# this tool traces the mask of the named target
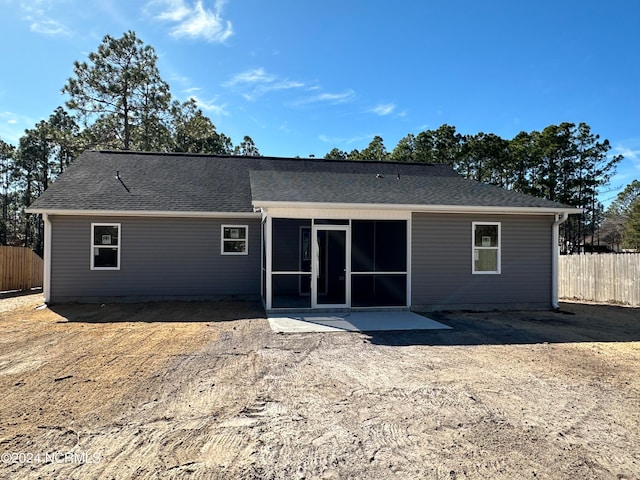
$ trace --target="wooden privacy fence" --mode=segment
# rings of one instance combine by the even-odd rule
[[[24,290],[36,287],[41,287],[43,284],[43,275],[44,263],[42,259],[30,249],[25,247],[20,247],[0,246],[0,291],[17,290]]]
[[[610,303],[634,306],[640,306],[640,253],[634,254],[588,254],[560,256],[559,263],[559,298],[582,300],[603,303]]]

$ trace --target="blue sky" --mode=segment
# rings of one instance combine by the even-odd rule
[[[15,144],[26,128],[47,117],[67,99],[59,92],[72,72],[74,60],[85,60],[107,33],[118,38],[128,29],[157,50],[161,75],[170,84],[173,97],[183,100],[193,96],[218,129],[238,144],[246,134],[252,137],[263,156],[323,156],[335,146],[346,151],[365,148],[375,135],[381,135],[389,152],[401,137],[448,123],[464,134],[493,133],[509,139],[521,131],[540,130],[551,124],[587,122],[594,132],[612,143],[611,153],[626,155],[611,186],[618,190],[640,176],[640,2],[629,0],[539,0],[535,2],[475,0],[399,1],[328,0],[313,2],[294,0],[99,0],[0,0],[0,49],[3,67],[0,77],[0,138]],[[606,201],[615,191],[601,196]]]

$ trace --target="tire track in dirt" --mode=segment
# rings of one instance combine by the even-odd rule
[[[119,421],[127,427],[117,432],[120,448],[116,451],[105,451],[104,455],[142,478],[158,470],[170,473],[170,478],[184,474],[190,478],[210,478],[212,469],[223,471],[228,465],[232,465],[240,454],[248,455],[250,446],[244,445],[246,437],[241,434],[244,426],[248,426],[266,410],[267,402],[260,398],[256,400],[249,393],[253,393],[256,379],[259,375],[255,351],[239,351],[229,343],[231,336],[223,330],[218,345],[225,345],[225,349],[217,350],[206,347],[192,354],[176,356],[162,371],[155,374],[154,380],[164,386],[162,390],[149,392],[144,387],[131,392],[130,397],[138,400],[139,406],[129,414],[123,415]],[[229,399],[235,396],[237,401],[229,406]],[[246,418],[245,425],[236,420]],[[219,397],[224,402],[216,402]],[[158,451],[164,452],[160,458]]]
[[[507,368],[508,376],[501,381],[507,388],[497,391],[485,390],[478,392],[477,398],[490,406],[489,415],[484,421],[495,428],[474,429],[472,441],[497,454],[513,457],[534,439],[537,446],[536,451],[559,452],[551,457],[546,465],[535,465],[525,456],[519,461],[522,466],[530,465],[531,472],[551,478],[607,478],[606,471],[633,472],[638,470],[638,461],[630,461],[629,456],[615,458],[608,453],[611,444],[619,441],[623,443],[640,441],[638,429],[633,435],[634,439],[622,438],[610,428],[617,409],[622,417],[628,416],[629,412],[620,411],[620,406],[630,405],[622,398],[611,405],[611,399],[618,396],[620,391],[609,390],[603,378],[612,378],[607,365],[590,361],[583,355],[566,357],[556,353],[556,347],[541,345],[535,348],[525,347],[512,349],[510,359],[518,368]],[[533,357],[527,356],[528,362],[523,362],[519,355],[528,350],[535,352]],[[552,369],[557,375],[544,378],[539,373],[545,369]],[[530,400],[529,389],[539,392],[534,402]],[[599,394],[593,395],[594,381],[598,381]],[[576,369],[579,365],[585,374],[575,376]],[[617,473],[622,478],[627,478],[626,473]],[[586,462],[590,458],[599,460]],[[581,345],[580,350],[589,347]],[[568,359],[573,365],[566,365]],[[512,419],[505,425],[505,419]]]
[[[569,344],[429,345],[437,335],[374,337],[361,334],[277,335],[271,332],[265,319],[237,320],[231,314],[223,322],[175,324],[50,324],[36,331],[32,352],[47,344],[47,363],[31,370],[33,377],[0,374],[0,381],[15,404],[23,393],[45,413],[11,418],[9,409],[0,405],[0,445],[7,448],[68,448],[101,454],[103,461],[95,464],[24,466],[11,465],[0,471],[16,478],[44,477],[119,479],[137,478],[256,479],[387,479],[637,478],[639,470],[638,404],[640,344]],[[131,311],[157,319],[158,309],[137,307]],[[38,387],[53,399],[50,406],[43,403]],[[196,306],[197,315],[205,317],[210,307]],[[87,309],[81,313],[95,320],[97,313]],[[26,334],[18,351],[29,343]],[[56,383],[52,379],[72,375]],[[163,310],[178,312],[172,305]]]
[[[28,348],[18,346],[18,350],[28,356],[31,352],[45,351],[48,359],[28,376],[23,377],[21,389],[10,389],[10,395],[18,395],[22,398],[41,399],[34,389],[42,389],[43,384],[48,385],[44,390],[53,401],[48,405],[28,401],[19,411],[8,414],[21,419],[20,424],[32,425],[25,436],[6,437],[6,427],[17,427],[19,423],[6,424],[7,416],[3,411],[0,438],[15,451],[33,451],[34,445],[38,445],[38,452],[66,450],[72,448],[101,453],[103,461],[109,457],[109,466],[121,459],[128,459],[130,465],[125,465],[125,471],[136,471],[140,468],[131,466],[138,462],[142,464],[151,457],[140,454],[154,452],[158,443],[148,443],[150,439],[162,439],[162,433],[150,435],[154,427],[145,428],[145,421],[133,420],[145,406],[152,405],[157,392],[149,389],[147,374],[157,369],[164,372],[164,359],[176,359],[172,352],[182,348],[184,340],[178,337],[172,345],[161,344],[171,327],[163,326],[161,334],[145,324],[132,324],[116,323],[105,328],[103,324],[65,323],[59,324],[59,320],[47,322],[46,317],[38,327],[41,332]],[[59,476],[61,470],[69,472],[70,478],[100,477],[102,471],[109,468],[105,461],[99,464],[82,466],[46,464],[25,466],[46,476]],[[41,340],[51,335],[51,331],[58,334],[54,343]],[[105,424],[104,420],[119,411],[116,421]],[[70,431],[76,432],[74,444],[66,438]],[[75,352],[74,361],[62,360],[67,354]],[[37,417],[55,419],[54,423],[42,423]],[[22,471],[19,465],[10,465],[13,474]],[[0,379],[16,378],[5,373]],[[98,392],[91,385],[100,385]],[[205,325],[195,325],[196,331]],[[65,380],[60,382],[52,382],[57,378]],[[95,356],[95,352],[107,352]],[[114,442],[114,437],[123,440]]]

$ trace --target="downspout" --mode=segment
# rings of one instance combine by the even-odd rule
[[[552,279],[551,304],[553,309],[557,310],[559,309],[558,290],[559,260],[559,225],[566,221],[568,218],[568,213],[564,211],[560,217],[559,213],[555,215],[555,220],[552,227]]]
[[[51,254],[52,232],[52,226],[48,214],[43,213],[44,233],[44,252],[43,285],[44,303],[47,304],[50,302],[51,290]]]

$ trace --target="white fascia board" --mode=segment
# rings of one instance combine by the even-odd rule
[[[357,208],[353,207],[349,208],[315,207],[304,206],[282,207],[266,207],[261,209],[267,217],[294,218],[321,218],[344,219],[369,219],[390,220],[394,219],[407,220],[411,218],[411,211],[402,209],[395,210],[387,209],[386,210],[373,208]]]
[[[108,216],[131,217],[164,217],[168,218],[173,217],[196,218],[261,218],[261,212],[210,212],[188,211],[153,211],[111,210],[77,210],[55,209],[26,209],[27,213],[39,213],[51,215],[82,216]]]
[[[398,210],[415,212],[436,213],[480,213],[503,214],[559,214],[563,213],[572,214],[579,214],[583,212],[581,208],[561,207],[506,207],[502,206],[446,205],[392,204],[326,203],[296,202],[259,201],[252,202],[255,209],[286,208],[322,209],[329,210],[333,209],[340,210],[344,209],[355,210],[363,209],[368,210]]]

